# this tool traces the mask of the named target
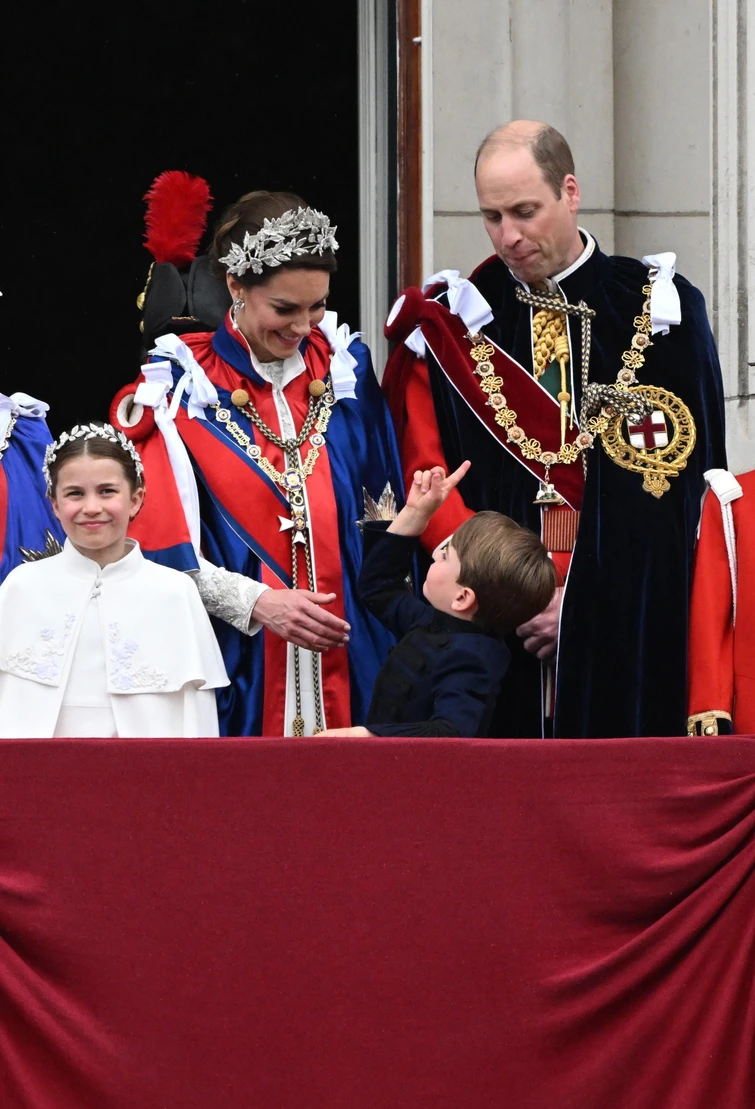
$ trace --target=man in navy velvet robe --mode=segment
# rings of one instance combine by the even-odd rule
[[[482,143],[475,168],[480,211],[496,252],[470,278],[491,311],[481,318],[462,283],[449,274],[424,297],[411,290],[393,311],[386,333],[399,342],[383,379],[399,432],[405,475],[438,464],[449,470],[470,458],[472,469],[429,529],[428,547],[446,538],[472,511],[495,509],[540,533],[566,579],[550,607],[511,638],[512,662],[502,688],[494,734],[512,736],[596,737],[685,734],[686,651],[691,564],[706,469],[725,466],[723,399],[720,368],[701,293],[673,270],[673,255],[653,256],[644,261],[606,256],[577,221],[580,195],[568,144],[558,132],[544,124],[518,121],[495,131]],[[481,329],[493,352],[483,371],[475,364],[470,334]],[[573,462],[551,462],[565,442]],[[579,437],[592,428],[592,443],[581,452]],[[645,410],[626,410],[639,399]],[[452,309],[441,320],[439,305]]]

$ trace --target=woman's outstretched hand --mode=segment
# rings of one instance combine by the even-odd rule
[[[336,593],[324,594],[299,589],[291,590],[270,588],[262,593],[253,608],[252,618],[280,637],[300,647],[315,651],[324,651],[330,648],[344,645],[348,640],[349,624],[321,607],[335,602]]]

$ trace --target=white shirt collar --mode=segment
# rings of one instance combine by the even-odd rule
[[[555,287],[563,280],[569,276],[582,266],[591,256],[595,249],[596,244],[594,239],[586,229],[578,227],[578,231],[584,237],[585,243],[584,249],[577,259],[567,268],[558,274],[554,275],[546,280],[546,284],[551,287],[551,291],[555,291]]]
[[[67,538],[61,555],[51,556],[63,560],[67,569],[78,577],[87,578],[106,578],[110,580],[129,577],[138,571],[143,561],[143,556],[138,543],[132,539],[126,539],[126,554],[119,560],[102,567],[94,560],[80,553]]]
[[[557,274],[545,279],[545,283],[550,292],[555,292],[559,283],[577,270],[590,258],[596,247],[596,242],[589,232],[581,226],[578,230],[585,241],[584,249],[579,256],[569,267]],[[529,285],[510,270],[514,279],[526,289],[530,289]]]
[[[259,361],[249,347],[250,355],[253,367],[261,378],[280,389],[284,389],[288,384],[302,373],[306,368],[304,360],[299,350],[284,360],[278,360],[270,362],[263,362]]]

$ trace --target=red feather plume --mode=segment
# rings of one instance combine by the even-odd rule
[[[169,262],[179,266],[192,261],[195,257],[205,228],[212,199],[208,183],[202,178],[182,171],[165,171],[158,176],[143,198],[147,202],[145,244],[157,263]]]

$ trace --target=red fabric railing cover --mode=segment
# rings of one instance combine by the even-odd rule
[[[276,740],[3,742],[0,746],[0,1104],[6,1109],[748,1109],[755,1107],[755,738],[709,740],[501,741]]]

